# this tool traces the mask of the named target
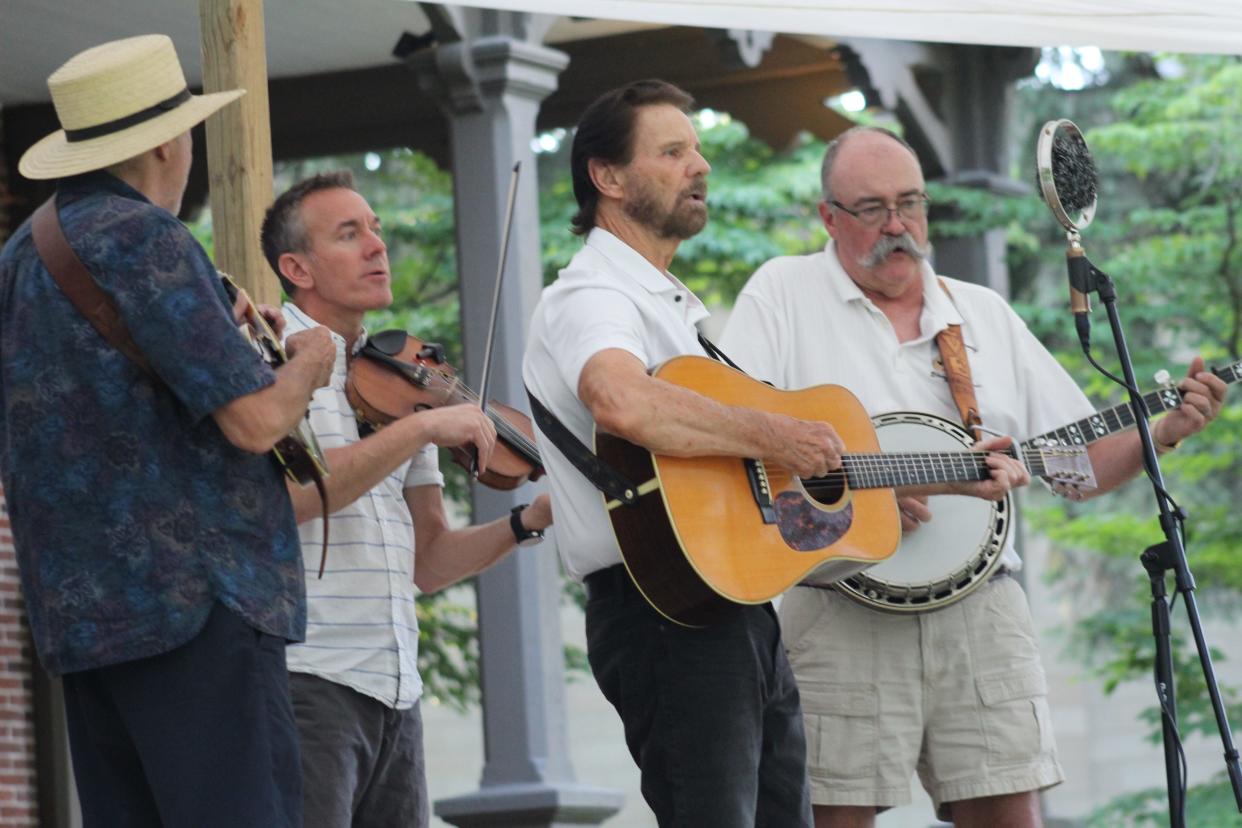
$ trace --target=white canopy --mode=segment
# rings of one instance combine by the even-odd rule
[[[450,5],[472,5],[633,23],[672,24],[824,36],[1031,46],[1096,46],[1107,49],[1242,54],[1242,0],[969,0],[441,0]],[[47,100],[46,77],[53,68],[77,52],[105,40],[152,31],[172,36],[192,84],[199,82],[200,26],[194,3],[187,0],[0,0],[0,106]],[[276,78],[381,65],[392,61],[390,50],[401,30],[425,31],[429,23],[419,4],[406,0],[288,0],[265,3],[269,76]],[[549,42],[590,37],[593,23],[561,21]]]
[[[961,0],[693,0],[446,0],[439,0],[445,4],[654,23],[832,36],[1040,47],[1070,45],[1134,51],[1172,51],[1229,54],[1242,53],[1242,0]]]

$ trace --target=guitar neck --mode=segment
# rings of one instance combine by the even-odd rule
[[[912,452],[908,453],[859,453],[842,455],[842,470],[820,478],[803,479],[804,485],[811,487],[821,484],[840,485],[842,472],[845,483],[852,489],[888,488],[949,482],[964,482],[981,481],[990,478],[990,468],[986,462],[988,452]],[[1032,476],[1047,476],[1044,457],[1037,452],[1026,458],[1026,464]]]
[[[1028,450],[1047,445],[1075,446],[1088,445],[1102,438],[1134,427],[1136,422],[1132,408],[1128,402],[1103,409],[1086,418],[1023,441],[1023,448]],[[1180,406],[1183,394],[1177,387],[1166,387],[1143,395],[1143,403],[1152,416],[1157,416]],[[1223,368],[1213,369],[1213,373],[1228,385],[1242,379],[1242,362],[1236,362]]]

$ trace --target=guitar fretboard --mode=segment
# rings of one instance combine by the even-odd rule
[[[1136,421],[1129,402],[1103,409],[1086,418],[1029,439],[1022,444],[1025,451],[1047,446],[1086,446],[1104,437],[1135,427]],[[1153,416],[1164,413],[1181,405],[1182,393],[1177,387],[1167,387],[1145,394],[1142,398],[1149,413]],[[1242,379],[1242,362],[1236,362],[1224,368],[1213,369],[1213,373],[1228,385]]]
[[[842,468],[822,477],[802,479],[808,489],[824,486],[839,487],[844,484],[853,489],[887,488],[947,482],[967,482],[984,480],[990,478],[990,467],[986,464],[987,452],[934,452],[930,453],[858,453],[842,455]],[[1032,475],[1047,476],[1045,457],[1039,450],[1035,450],[1027,457],[1026,464]]]

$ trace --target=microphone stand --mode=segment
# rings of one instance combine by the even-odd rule
[[[1070,276],[1071,287],[1085,294],[1095,291],[1106,309],[1143,453],[1144,468],[1152,484],[1160,514],[1160,525],[1166,539],[1147,548],[1139,558],[1150,580],[1152,627],[1156,650],[1154,671],[1157,693],[1162,713],[1162,732],[1171,828],[1185,828],[1184,797],[1177,718],[1166,574],[1173,571],[1177,592],[1182,595],[1224,749],[1224,757],[1238,809],[1242,813],[1242,771],[1206,641],[1194,592],[1197,587],[1187,561],[1184,543],[1185,513],[1173,503],[1165,488],[1148,420],[1149,415],[1138,388],[1116,303],[1116,292],[1111,278],[1091,264],[1078,246],[1071,259]],[[1076,314],[1079,336],[1090,360],[1089,340],[1084,337],[1085,314]],[[1078,243],[1077,232],[1069,235],[1072,252]]]

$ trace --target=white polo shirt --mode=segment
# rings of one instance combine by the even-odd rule
[[[523,378],[530,391],[588,447],[593,447],[594,420],[577,395],[579,377],[584,364],[597,352],[615,347],[633,354],[650,369],[677,355],[706,355],[697,339],[696,323],[709,315],[702,302],[673,275],[659,270],[613,234],[595,227],[582,247],[552,285],[545,289],[533,315],[523,365]],[[576,580],[622,561],[601,495],[537,428],[537,440],[550,483],[558,546],[567,572]]]
[[[308,609],[306,642],[287,647],[287,668],[293,672],[308,673],[351,688],[396,709],[409,709],[421,697],[422,683],[417,671],[418,631],[413,574],[415,560],[414,527],[403,491],[414,486],[443,484],[435,445],[428,444],[364,495],[329,516],[328,558],[323,579],[318,578],[324,523],[320,517],[298,525],[306,573]],[[311,427],[324,450],[350,445],[359,441],[358,424],[345,393],[347,366],[344,338],[331,334],[338,353],[329,384],[314,391],[309,410]],[[287,321],[285,336],[319,324],[290,302],[282,307]],[[365,334],[356,343],[355,351],[365,343]]]
[[[738,298],[719,344],[722,350],[755,377],[789,390],[821,384],[840,384],[855,394],[871,416],[898,411],[919,411],[961,422],[940,362],[934,336],[950,324],[961,324],[981,416],[987,428],[1023,440],[1090,415],[1095,409],[1067,373],[1034,336],[1001,296],[986,287],[945,277],[952,299],[943,292],[930,265],[922,265],[924,302],[918,338],[901,344],[886,315],[867,298],[840,265],[833,241],[822,252],[804,256],[780,257],[767,262],[752,276]],[[1002,560],[1010,567],[1020,566],[1011,537]]]

